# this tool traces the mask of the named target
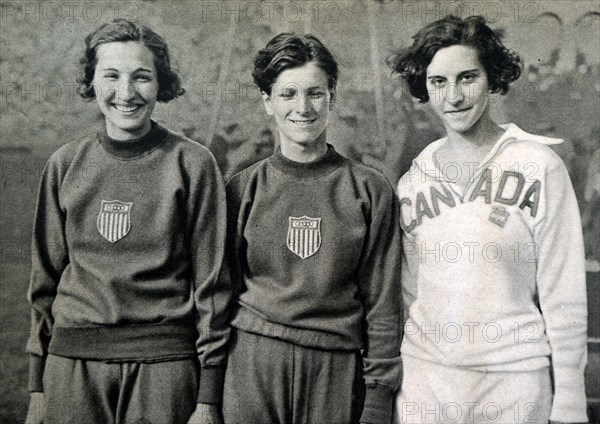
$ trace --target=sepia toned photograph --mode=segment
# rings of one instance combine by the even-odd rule
[[[0,419],[1,423],[234,424],[600,423],[600,0],[0,0]]]

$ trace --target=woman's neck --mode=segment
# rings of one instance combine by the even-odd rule
[[[488,150],[497,142],[504,132],[504,130],[499,126],[488,116],[484,116],[474,125],[469,130],[460,133],[452,130],[447,130],[448,144],[454,148],[473,151]]]
[[[111,139],[125,142],[127,141],[136,140],[141,138],[150,132],[152,125],[149,119],[144,125],[134,130],[129,131],[121,129],[111,124],[107,121],[105,126],[107,134]]]
[[[448,131],[448,135],[447,142],[442,145],[434,154],[434,161],[446,179],[453,182],[459,186],[464,187],[471,182],[474,177],[472,166],[480,167],[484,160],[498,140],[505,131],[490,119],[484,121],[480,120],[477,124],[466,132],[459,133],[454,131]],[[457,166],[460,171],[458,175],[448,176],[444,171],[450,172],[450,170],[455,171]],[[451,167],[447,166],[450,162],[455,166]]]
[[[281,154],[292,161],[303,163],[315,161],[326,154],[327,152],[326,131],[323,131],[319,137],[310,143],[299,143],[286,140],[282,133],[280,135]]]

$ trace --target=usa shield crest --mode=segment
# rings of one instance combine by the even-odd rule
[[[118,200],[108,201],[102,200],[101,209],[97,219],[97,228],[101,235],[110,242],[114,243],[126,236],[130,230],[131,225],[130,212],[133,203],[122,202]]]
[[[289,222],[287,238],[287,247],[300,258],[305,259],[315,254],[319,249],[321,245],[321,234],[320,230],[321,218],[312,218],[305,216],[300,217],[289,217]]]

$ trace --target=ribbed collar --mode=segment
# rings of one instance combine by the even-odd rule
[[[169,132],[152,120],[151,125],[151,130],[143,136],[138,138],[124,141],[122,140],[116,140],[108,136],[105,128],[98,133],[98,139],[102,147],[110,154],[123,159],[129,159],[141,156],[153,150],[161,144],[165,139]]]
[[[565,141],[561,139],[531,134],[525,131],[513,123],[498,125],[505,131],[478,166],[477,169],[481,169],[492,160],[508,145],[514,142],[523,141],[531,141],[548,145],[560,144]],[[434,154],[441,146],[447,142],[448,137],[444,137],[429,144],[413,161],[424,173],[429,175],[439,181],[446,181],[435,163]]]
[[[310,162],[297,162],[289,159],[282,154],[280,148],[270,157],[269,161],[274,167],[286,174],[302,179],[312,179],[321,177],[334,171],[344,161],[344,157],[337,153],[332,145],[327,144],[328,150],[322,157]]]

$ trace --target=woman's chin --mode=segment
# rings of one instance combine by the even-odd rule
[[[317,135],[312,134],[310,135],[303,135],[289,138],[289,142],[307,148],[316,147],[322,144],[326,144],[325,137],[321,137],[321,134]]]

